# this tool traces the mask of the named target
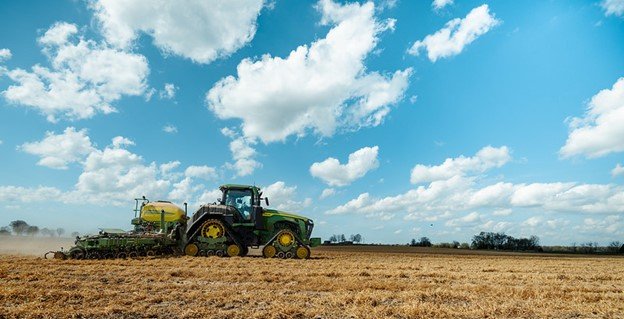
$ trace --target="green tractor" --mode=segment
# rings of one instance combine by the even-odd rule
[[[320,238],[310,238],[314,225],[311,219],[301,216],[271,209],[266,209],[261,206],[263,201],[269,206],[268,198],[263,198],[260,188],[255,186],[228,184],[220,187],[222,194],[216,203],[201,206],[189,220],[186,232],[186,244],[184,248],[184,254],[191,256],[243,256],[247,254],[250,248],[262,248],[262,255],[267,258],[295,258],[304,259],[310,257],[310,248],[320,244]]]

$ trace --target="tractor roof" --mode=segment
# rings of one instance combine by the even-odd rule
[[[256,186],[247,185],[237,184],[224,184],[226,185],[222,185],[219,187],[221,190],[228,189],[251,189],[255,188],[255,189],[259,190],[260,188]]]

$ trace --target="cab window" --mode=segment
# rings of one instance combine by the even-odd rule
[[[251,219],[252,195],[251,190],[227,190],[225,201],[226,205],[232,206],[238,209],[244,219],[249,220]]]

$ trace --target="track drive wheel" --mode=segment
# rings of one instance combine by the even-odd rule
[[[299,259],[306,259],[310,257],[310,250],[308,247],[304,246],[299,246],[296,250],[296,257]]]
[[[213,220],[207,220],[201,227],[201,237],[216,239],[221,237],[225,235],[225,229],[223,225],[220,221],[212,219]]]
[[[193,243],[190,243],[186,245],[184,249],[184,253],[189,256],[195,256],[198,254],[199,250],[199,249],[197,245]]]
[[[242,250],[240,246],[235,244],[232,244],[228,246],[226,251],[228,256],[231,257],[240,256],[243,250]]]
[[[295,237],[293,233],[289,230],[284,230],[278,235],[277,239],[278,243],[283,247],[288,247],[292,246],[295,242]]]
[[[268,258],[274,258],[277,252],[275,247],[271,245],[268,245],[264,247],[262,251],[263,257]]]

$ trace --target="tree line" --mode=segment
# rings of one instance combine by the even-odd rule
[[[346,237],[344,234],[335,234],[330,236],[326,243],[338,244],[353,243],[360,243],[364,240],[360,234],[351,234],[348,241]]]
[[[33,225],[29,225],[26,221],[22,220],[14,220],[7,226],[0,227],[0,236],[9,236],[13,235],[18,236],[33,236],[39,235],[47,237],[52,237],[56,236],[60,237],[64,235],[67,231],[63,228],[58,228],[52,229],[44,227],[43,228]],[[79,232],[72,232],[71,235],[72,237],[79,236]]]

